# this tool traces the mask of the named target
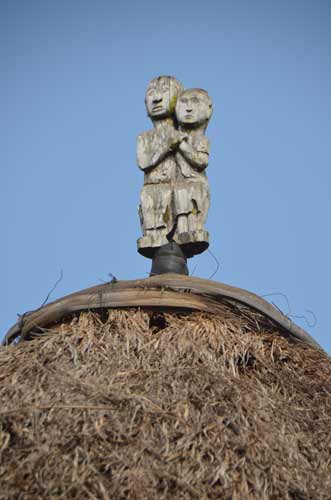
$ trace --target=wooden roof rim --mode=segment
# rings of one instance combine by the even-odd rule
[[[196,310],[200,310],[217,314],[220,309],[220,302],[224,298],[250,307],[272,320],[291,338],[305,342],[321,349],[315,339],[275,307],[260,296],[240,288],[217,282],[200,278],[175,274],[163,274],[143,279],[112,282],[95,286],[79,291],[58,299],[38,309],[24,314],[19,320],[7,333],[3,341],[4,345],[12,343],[18,336],[22,340],[26,339],[30,331],[37,327],[44,328],[66,316],[76,312],[93,309],[124,307],[155,307]]]

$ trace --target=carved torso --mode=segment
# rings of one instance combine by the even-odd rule
[[[138,164],[144,171],[144,184],[154,184],[170,182],[175,179],[176,166],[176,162],[174,154],[170,152],[166,152],[164,148],[171,140],[171,130],[167,129],[158,130],[154,129],[138,136],[137,158]],[[158,163],[155,165],[159,155],[161,158]],[[162,153],[164,150],[164,156],[162,159]]]
[[[177,165],[177,176],[178,180],[185,179],[194,179],[203,181],[207,182],[207,178],[206,176],[205,169],[207,165],[202,169],[194,168],[184,156],[182,152],[178,151],[175,156]],[[209,155],[209,148],[210,150],[209,140],[204,136],[189,136],[187,142],[193,147],[197,154],[201,153],[204,154]]]

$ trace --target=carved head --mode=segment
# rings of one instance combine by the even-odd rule
[[[174,115],[175,106],[178,95],[182,92],[184,88],[180,82],[175,77],[169,76],[159,76],[151,81],[147,89],[145,101],[148,115],[153,120],[163,119]]]
[[[177,100],[176,107],[176,115],[178,123],[184,127],[189,128],[196,128],[202,126],[206,127],[211,116],[212,112],[212,101],[206,90],[194,88],[183,91]]]

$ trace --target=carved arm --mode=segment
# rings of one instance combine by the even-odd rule
[[[206,144],[206,147],[200,147],[196,148],[190,144],[184,139],[179,145],[179,150],[184,157],[191,165],[194,169],[201,171],[207,167],[209,158],[209,144]]]
[[[172,139],[170,138],[167,140],[157,140],[157,138],[146,137],[143,134],[138,136],[137,143],[137,161],[138,165],[141,170],[145,170],[150,169],[156,166],[168,155],[172,152]]]

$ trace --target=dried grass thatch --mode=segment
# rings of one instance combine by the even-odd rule
[[[181,313],[115,309],[98,313],[85,312],[64,321],[34,340],[0,348],[1,409],[0,419],[0,498],[149,499],[256,499],[331,499],[331,361],[324,352],[310,345],[282,337],[273,323],[262,315],[224,302],[223,311],[216,315],[201,312]]]

